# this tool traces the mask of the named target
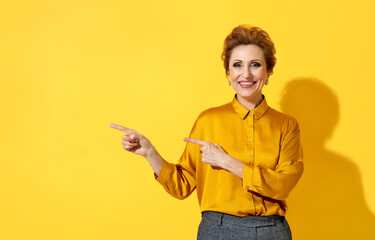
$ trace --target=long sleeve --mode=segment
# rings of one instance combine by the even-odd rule
[[[199,148],[195,144],[187,143],[184,151],[177,164],[170,163],[163,159],[163,165],[158,177],[155,178],[164,188],[169,194],[178,199],[183,199],[189,196],[193,192],[196,187],[196,163],[197,155],[199,152]],[[194,138],[195,136],[197,124],[198,120],[197,120],[194,125],[190,133],[189,137]]]
[[[244,164],[243,175],[243,188],[247,191],[252,191],[260,194],[263,196],[272,198],[278,200],[285,200],[290,192],[297,183],[303,172],[304,165],[303,164],[303,153],[300,141],[300,129],[297,121],[291,118],[288,124],[286,132],[282,138],[280,144],[280,153],[278,163],[274,169],[266,168],[262,168],[248,164]]]

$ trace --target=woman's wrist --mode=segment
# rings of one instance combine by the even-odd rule
[[[229,155],[227,156],[229,157],[225,159],[222,164],[223,165],[222,168],[241,178],[242,180],[243,169],[245,164],[235,158]]]
[[[163,163],[163,159],[156,149],[152,146],[146,153],[144,156],[149,163],[153,169],[156,175],[158,176],[161,170]]]

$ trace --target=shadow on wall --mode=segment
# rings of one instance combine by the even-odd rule
[[[287,201],[289,206],[287,217],[292,229],[293,239],[300,240],[328,240],[338,239],[342,240],[363,239],[375,239],[375,217],[368,208],[365,202],[360,172],[355,164],[349,159],[326,148],[326,143],[332,136],[339,119],[339,103],[336,95],[331,89],[319,80],[310,78],[300,78],[289,82],[283,92],[281,103],[282,111],[296,118],[300,124],[301,132],[301,140],[303,145],[305,169],[302,177],[296,187],[291,193]]]

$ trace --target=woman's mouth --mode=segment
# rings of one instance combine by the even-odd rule
[[[250,88],[255,85],[256,82],[254,81],[242,81],[238,82],[241,87],[246,88]]]

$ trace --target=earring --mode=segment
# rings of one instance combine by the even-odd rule
[[[266,85],[268,85],[268,79],[267,77],[265,84]]]
[[[229,79],[228,82],[229,86],[231,86],[231,83]]]

